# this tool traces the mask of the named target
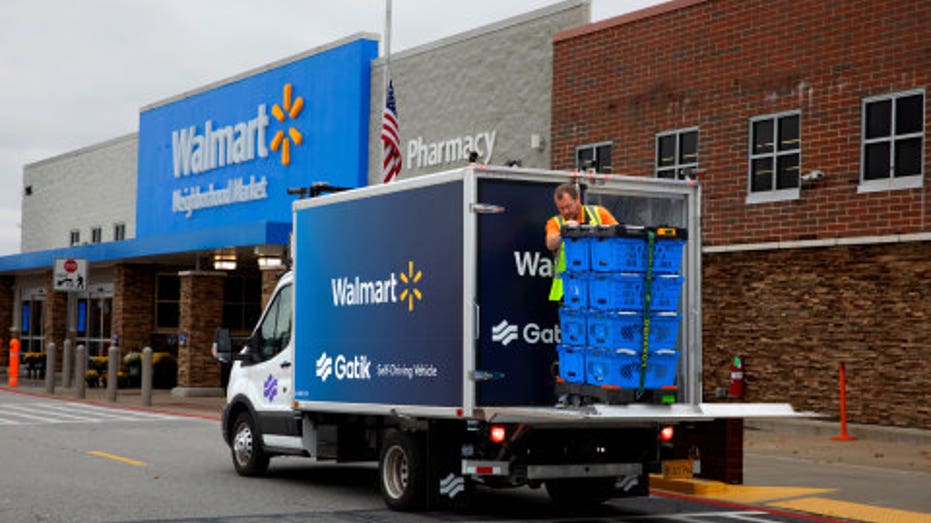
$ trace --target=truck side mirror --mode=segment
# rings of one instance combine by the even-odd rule
[[[229,329],[225,328],[218,328],[215,334],[214,347],[214,357],[221,362],[228,362],[232,360],[232,343]]]

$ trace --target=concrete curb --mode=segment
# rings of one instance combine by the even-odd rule
[[[763,420],[749,419],[745,421],[745,430],[756,430],[797,435],[807,435],[829,437],[841,434],[840,423],[835,421],[808,420],[798,419]],[[873,425],[848,423],[847,430],[848,434],[859,439],[892,443],[908,444],[931,447],[931,430]]]

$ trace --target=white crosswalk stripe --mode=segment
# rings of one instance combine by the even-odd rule
[[[184,417],[166,414],[121,408],[114,408],[76,402],[55,401],[47,402],[0,403],[0,427],[7,426],[78,423],[102,423],[128,421],[184,420]]]

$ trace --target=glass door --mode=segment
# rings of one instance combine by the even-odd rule
[[[109,296],[82,296],[77,299],[76,324],[77,344],[85,345],[88,356],[106,356],[112,341],[112,311],[113,299]]]

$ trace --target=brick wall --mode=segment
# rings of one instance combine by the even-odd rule
[[[692,127],[699,128],[699,166],[707,171],[703,181],[703,243],[712,250],[703,256],[704,396],[713,402],[715,388],[728,386],[730,357],[744,356],[748,401],[789,401],[796,407],[838,415],[838,365],[845,361],[848,380],[848,413],[850,421],[927,428],[931,423],[931,331],[926,327],[931,310],[931,244],[925,242],[730,252],[718,247],[749,243],[782,242],[931,232],[928,200],[931,183],[917,189],[859,193],[862,102],[865,97],[923,88],[927,107],[931,89],[931,3],[924,0],[793,0],[680,0],[557,34],[554,45],[552,166],[561,169],[574,168],[575,147],[596,142],[613,142],[613,173],[653,176],[656,133]],[[799,199],[748,205],[749,118],[785,111],[801,112],[801,174],[818,168],[827,174],[822,181],[801,187]],[[931,113],[925,108],[924,177],[929,173]]]
[[[208,271],[184,271],[179,273],[181,281],[181,289],[179,333],[188,337],[186,345],[179,346],[178,369],[178,386],[184,388],[221,387],[220,365],[212,356],[211,349],[216,330],[220,326],[223,315],[224,283],[225,273]]]
[[[113,321],[113,331],[120,336],[119,344],[122,356],[131,351],[140,351],[146,346],[150,346],[150,334],[154,327],[155,288],[154,279],[154,267],[147,265],[120,264],[115,267],[114,278]]]
[[[558,34],[555,41],[552,128],[552,166],[559,169],[573,168],[575,146],[602,141],[613,141],[613,171],[620,174],[653,175],[656,133],[695,126],[699,128],[699,166],[706,169],[704,221],[705,245],[923,232],[931,230],[927,201],[931,185],[925,181],[925,188],[859,194],[861,103],[865,97],[924,87],[926,107],[931,91],[931,3],[924,0],[853,0],[829,2],[818,0],[687,0],[665,4],[649,11],[654,17],[640,12]],[[801,110],[801,173],[819,169],[826,173],[825,179],[801,190],[801,197],[793,201],[747,205],[749,118],[789,110]],[[931,156],[931,111],[925,109],[925,176]]]
[[[853,422],[928,428],[931,424],[931,403],[920,398],[928,398],[931,382],[931,242],[712,254],[705,254],[703,285],[703,391],[706,399],[713,400],[715,388],[728,386],[730,357],[742,355],[746,380],[746,402],[789,402],[798,409],[819,411],[835,417],[839,416],[838,364],[846,363],[848,420]]]
[[[67,315],[68,293],[64,292],[55,292],[53,289],[53,276],[52,271],[47,271],[47,277],[46,298],[44,308],[44,343],[43,350],[44,352],[49,343],[55,343],[57,349],[60,354],[63,347],[63,343],[67,335]],[[61,357],[57,358],[57,367],[61,366]]]

